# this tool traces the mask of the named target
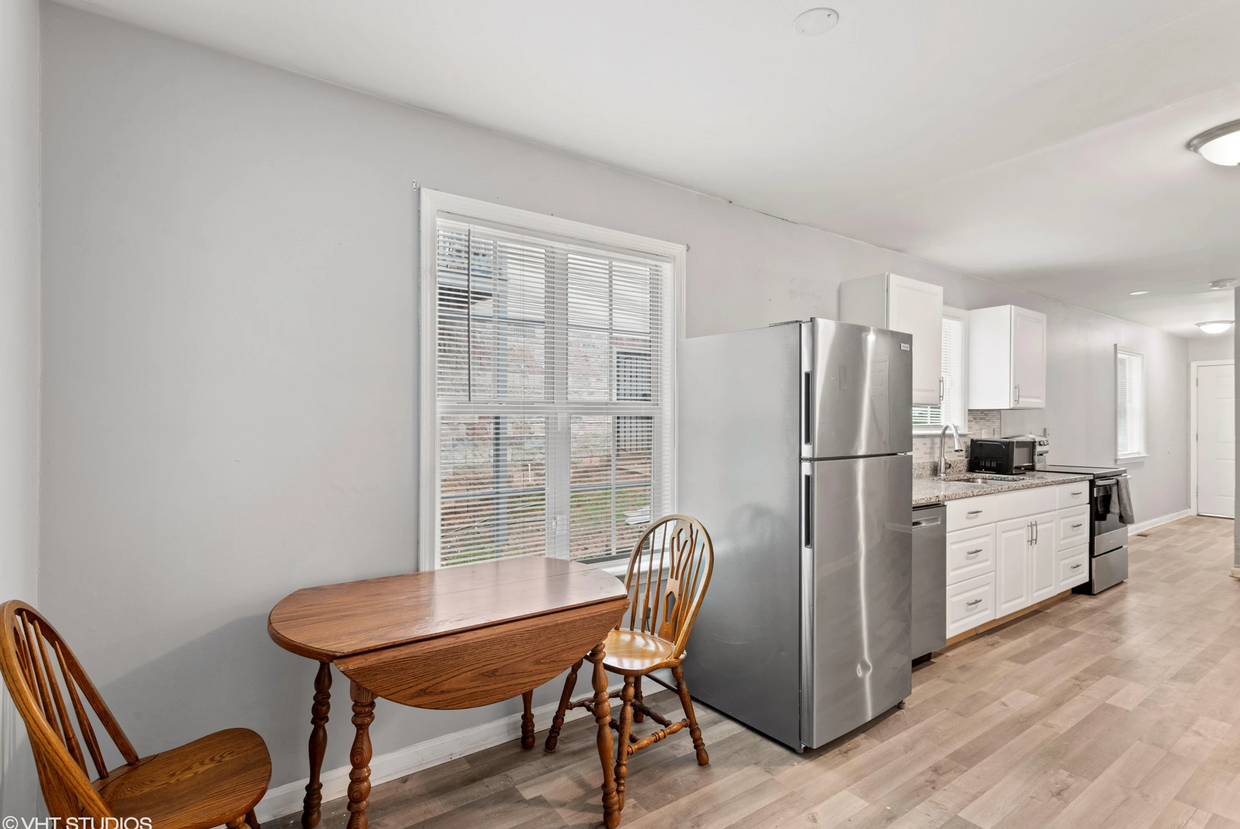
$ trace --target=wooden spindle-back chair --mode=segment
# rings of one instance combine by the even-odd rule
[[[170,751],[140,758],[108,707],[60,634],[31,605],[11,600],[0,607],[0,672],[27,730],[45,803],[52,817],[150,817],[155,829],[202,829],[222,825],[237,829],[258,826],[252,811],[267,790],[271,768],[267,748],[259,735],[247,729],[227,729]],[[109,771],[92,714],[124,763]]]
[[[623,809],[628,756],[688,727],[700,766],[708,764],[709,759],[681,667],[688,639],[711,578],[714,550],[708,531],[693,517],[677,514],[668,516],[649,527],[637,542],[630,557],[625,583],[629,594],[630,610],[605,641],[604,669],[624,676],[624,688],[609,695],[621,699],[619,722],[611,722],[619,736],[615,774],[620,805]],[[677,693],[685,716],[675,723],[647,707],[642,698],[641,681],[644,676],[664,685],[652,672],[665,668],[671,671]],[[570,701],[581,659],[570,671],[546,743],[547,752],[555,749],[567,710],[582,707],[593,710],[593,697]],[[642,722],[648,716],[662,727],[640,740],[631,734],[632,722]]]

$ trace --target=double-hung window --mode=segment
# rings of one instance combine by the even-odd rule
[[[967,429],[967,311],[944,306],[941,333],[941,352],[942,402],[937,405],[918,405],[913,407],[913,430],[921,433],[938,432],[943,425],[952,424],[963,434]]]
[[[422,191],[422,505],[422,569],[537,554],[583,561],[627,555],[648,524],[672,510],[675,354],[685,247],[431,191]]]
[[[1122,348],[1117,346],[1116,351],[1117,435],[1117,460],[1146,456],[1146,411],[1144,357],[1143,353]]]

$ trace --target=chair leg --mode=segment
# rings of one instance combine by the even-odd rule
[[[226,825],[228,829],[247,829],[248,824],[246,817],[239,817],[231,821],[228,821]]]
[[[552,753],[557,745],[558,739],[575,686],[578,672],[584,661],[584,657],[576,662],[569,671],[557,710],[552,722],[545,744],[545,750]]]
[[[683,674],[683,669],[678,665],[671,669],[677,684],[677,689],[685,715],[689,723],[691,736],[699,765],[706,766],[709,762],[709,757],[705,747],[700,728],[697,723],[690,696]]]
[[[636,703],[640,705],[643,701],[642,682],[642,676],[637,676],[635,686],[635,694],[634,698]],[[635,708],[633,714],[633,721],[637,723],[643,722],[645,718],[644,713],[639,709]]]
[[[250,829],[261,829],[261,826],[256,817],[255,812],[252,810],[246,814],[246,822],[249,828]]]
[[[633,702],[635,691],[635,677],[626,675],[624,679],[624,687],[621,693],[622,706],[616,745],[617,756],[614,775],[616,781],[619,809],[623,811],[625,800],[625,785],[631,728],[634,713]]]

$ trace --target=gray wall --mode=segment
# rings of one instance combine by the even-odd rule
[[[0,602],[13,598],[35,601],[37,586],[38,520],[39,377],[39,6],[37,0],[5,0],[0,3]],[[25,733],[4,691],[0,688],[0,815],[33,815],[35,787]]]
[[[265,614],[280,597],[301,586],[411,570],[417,562],[415,180],[429,187],[690,245],[687,326],[690,337],[814,315],[835,316],[839,280],[889,270],[944,285],[947,303],[968,308],[1013,301],[1051,315],[1050,415],[1059,460],[1111,463],[1114,443],[1113,345],[1118,342],[1145,348],[1162,395],[1151,419],[1152,458],[1134,468],[1138,509],[1149,517],[1187,508],[1187,346],[1185,340],[966,277],[892,252],[765,216],[668,185],[51,4],[45,8],[45,369],[42,602],[76,645],[141,749],[148,750],[228,725],[254,726],[272,746],[275,785],[302,777],[312,666],[278,649],[265,636]],[[374,746],[381,753],[514,710],[514,706],[455,714],[401,710],[381,702]],[[345,764],[347,722],[334,718],[327,766]]]
[[[1221,335],[1199,337],[1188,340],[1190,361],[1225,360],[1233,359],[1235,347],[1234,327],[1233,330]]]

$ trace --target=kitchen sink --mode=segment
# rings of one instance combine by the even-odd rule
[[[967,483],[981,485],[997,483],[1013,483],[1025,480],[1022,476],[1010,476],[994,474],[974,474],[968,475],[949,476],[940,480],[953,483]]]

